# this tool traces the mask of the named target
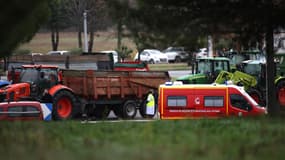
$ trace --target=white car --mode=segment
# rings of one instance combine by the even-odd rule
[[[143,50],[140,54],[140,61],[144,61],[151,64],[160,63],[168,63],[168,59],[167,55],[163,53],[158,50],[154,49],[147,49]],[[139,53],[137,53],[134,59],[136,61],[138,61],[139,60],[138,55],[139,57]]]
[[[207,57],[208,56],[208,52],[207,48],[200,48],[198,52],[195,54],[196,58],[200,58]]]
[[[168,61],[171,62],[179,62],[186,61],[187,59],[188,54],[184,49],[184,47],[168,47],[167,49],[162,52],[165,53],[168,57]]]

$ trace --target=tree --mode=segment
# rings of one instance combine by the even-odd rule
[[[119,55],[119,59],[122,59],[123,63],[125,59],[128,58],[133,51],[134,50],[129,49],[127,46],[123,45],[121,47],[116,49],[116,51],[117,51]]]
[[[46,21],[48,14],[47,0],[28,0],[24,2],[16,0],[11,0],[9,1],[1,2],[1,11],[0,17],[2,25],[0,26],[1,30],[0,45],[1,50],[0,53],[1,57],[10,55],[13,50],[21,43],[29,41],[40,27],[42,23]]]
[[[64,0],[65,2],[65,6],[67,19],[69,19],[71,24],[74,24],[76,27],[78,35],[78,44],[79,48],[82,48],[82,42],[83,22],[83,14],[86,10],[87,14],[88,26],[89,37],[88,48],[88,52],[92,52],[93,46],[94,36],[94,32],[101,29],[102,27],[103,29],[105,25],[104,21],[106,21],[106,14],[105,10],[106,5],[104,0]]]
[[[47,19],[49,13],[48,10],[48,0],[28,0],[24,1],[12,0],[4,1],[0,2],[0,16],[1,24],[0,29],[1,33],[0,40],[0,49],[1,47],[0,54],[1,58],[10,56],[13,50],[20,44],[29,41],[33,37],[35,33],[40,27]]]
[[[50,14],[48,23],[48,27],[51,31],[51,37],[52,49],[53,51],[57,51],[58,50],[59,40],[59,30],[64,28],[67,27],[67,21],[65,20],[64,13],[64,5],[62,1],[63,0],[50,0],[48,4],[49,4]]]
[[[274,74],[273,49],[273,33],[276,29],[285,25],[285,21],[281,21],[285,15],[285,0],[210,0],[195,0],[189,1],[185,0],[175,1],[168,1],[162,0],[150,1],[136,0],[135,5],[130,7],[130,16],[128,16],[128,27],[132,32],[134,36],[134,40],[141,39],[145,43],[155,45],[159,47],[157,43],[165,40],[172,43],[181,38],[185,42],[189,39],[194,39],[202,35],[223,34],[235,33],[241,37],[250,37],[250,40],[255,39],[260,39],[260,36],[265,38],[266,42],[267,74],[267,105],[269,113],[272,115],[278,114],[280,109],[276,101],[276,96],[268,96],[271,95],[275,95],[274,78]],[[244,43],[248,43],[247,39]]]

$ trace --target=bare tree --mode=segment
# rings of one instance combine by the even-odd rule
[[[105,21],[107,15],[105,11],[105,7],[106,7],[104,0],[65,0],[66,15],[72,24],[76,26],[78,38],[78,44],[79,48],[82,48],[82,42],[83,22],[83,14],[85,10],[87,12],[88,28],[89,37],[88,48],[88,52],[92,52],[94,39],[94,32],[100,29],[105,26],[104,20]]]

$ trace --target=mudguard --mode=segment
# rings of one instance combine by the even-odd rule
[[[275,78],[274,83],[276,85],[280,82],[285,80],[285,77],[283,76],[279,76]]]
[[[53,96],[59,91],[63,89],[69,90],[70,92],[74,93],[72,89],[64,85],[60,84],[59,84],[57,85],[56,85],[51,88],[50,87],[49,93],[52,97]]]

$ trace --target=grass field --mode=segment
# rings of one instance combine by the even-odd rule
[[[270,159],[275,160],[285,158],[285,131],[283,119],[273,119],[265,118],[251,119],[234,118],[232,119],[214,119],[158,121],[150,122],[131,122],[113,123],[105,122],[93,124],[83,123],[76,121],[50,122],[0,122],[0,154],[1,159],[27,159],[31,160],[46,159],[114,159],[120,160],[127,159],[161,159],[165,160],[182,159],[204,159],[219,160],[224,159],[251,160],[253,159],[266,160]]]
[[[31,41],[27,43],[20,46],[19,49],[27,49],[35,53],[46,53],[52,49],[51,42],[50,33],[48,32],[40,32],[35,35]],[[117,46],[117,40],[115,34],[111,32],[107,33],[100,32],[95,34],[96,35],[94,39],[93,47],[93,51],[110,50],[114,50]],[[59,37],[59,46],[58,50],[71,50],[77,48],[78,48],[77,32],[60,32]],[[126,38],[124,38],[121,43],[127,46],[133,50],[133,52],[136,52],[136,48],[134,44],[130,39]]]

